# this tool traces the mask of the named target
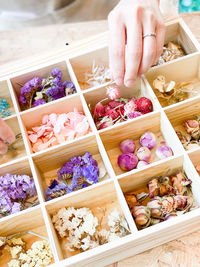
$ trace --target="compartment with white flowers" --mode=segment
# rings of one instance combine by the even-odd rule
[[[95,135],[91,135],[74,143],[67,144],[56,148],[52,151],[50,153],[47,151],[39,155],[33,156],[33,160],[37,174],[38,179],[41,186],[41,190],[43,194],[45,200],[50,200],[76,191],[82,189],[86,188],[89,186],[97,184],[110,178],[107,170],[106,163],[105,159],[103,159]]]
[[[63,259],[80,254],[82,252],[90,253],[88,250],[94,249],[94,253],[98,251],[98,247],[113,241],[118,242],[122,238],[130,234],[130,230],[126,219],[124,215],[120,204],[121,202],[117,193],[113,182],[108,180],[105,184],[100,184],[96,187],[89,187],[87,191],[74,194],[69,197],[65,196],[61,199],[53,201],[50,203],[46,202],[46,208],[48,213],[52,231],[60,260]],[[79,260],[79,256],[78,256],[73,259]]]
[[[14,77],[10,79],[16,100],[18,107],[19,111],[29,110],[28,109],[46,104],[59,99],[76,93],[76,89],[71,76],[68,70],[67,63],[64,61],[51,65],[47,66],[43,68],[33,70],[24,74]]]
[[[116,175],[120,175],[125,173],[125,172],[143,168],[156,161],[165,159],[174,155],[180,154],[183,150],[180,144],[177,146],[178,139],[171,126],[166,116],[163,112],[156,112],[144,117],[144,118],[131,121],[128,122],[110,129],[105,129],[100,132],[100,136],[104,145],[104,146]],[[171,133],[170,128],[172,131]]]
[[[56,101],[54,104],[46,105],[37,108],[33,110],[22,113],[21,116],[22,121],[27,140],[28,140],[29,148],[32,153],[39,152],[52,147],[69,142],[82,137],[90,133],[91,131],[89,120],[85,114],[86,107],[82,104],[81,96],[75,95],[70,97]]]
[[[200,96],[185,102],[181,103],[177,106],[175,105],[165,110],[165,112],[173,127],[177,134],[177,135],[185,150],[192,150],[199,149],[200,143]]]
[[[178,103],[190,98],[200,96],[200,54],[197,55],[191,55],[190,57],[186,57],[179,61],[172,62],[171,64],[161,66],[157,68],[150,69],[145,75],[147,79],[155,93],[162,107],[167,107],[174,104]]]
[[[34,210],[12,217],[6,220],[0,221],[0,266],[3,267],[10,266],[8,267],[21,266],[47,266],[54,263],[54,258],[48,236],[41,208],[35,208]]]
[[[106,83],[110,82],[110,73],[108,63],[108,48],[109,47],[105,46],[99,49],[96,49],[93,51],[70,58],[70,62],[78,82],[81,89],[84,90],[98,86],[100,86]]]
[[[24,156],[26,156],[27,153],[25,147],[24,142],[20,128],[19,123],[17,116],[16,116],[9,118],[5,119],[5,122],[10,128],[14,133],[15,137],[15,141],[11,144],[8,145],[7,152],[3,154],[0,155],[0,164],[3,164],[20,158]]]

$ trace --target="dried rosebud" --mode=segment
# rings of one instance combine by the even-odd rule
[[[187,186],[191,184],[191,180],[186,178],[181,171],[178,171],[175,176],[172,176],[171,179],[173,188],[176,194],[183,195],[186,191],[187,193]]]
[[[125,153],[121,154],[118,158],[118,164],[121,169],[125,171],[129,171],[133,169],[137,166],[138,160],[136,156],[132,153]]]
[[[156,197],[152,199],[147,203],[147,207],[149,207],[151,211],[151,216],[157,218],[163,217],[162,216],[162,209],[161,211],[162,205],[162,201],[160,197]]]
[[[132,214],[135,220],[136,225],[140,227],[147,227],[150,222],[151,218],[150,217],[150,209],[148,207],[142,206],[134,206],[132,209]]]
[[[137,111],[137,103],[136,105],[137,101],[135,98],[133,98],[124,106],[125,114],[127,115],[136,111]]]
[[[139,161],[137,165],[137,169],[144,167],[147,165],[149,165],[149,163],[145,161],[141,160],[142,161]]]
[[[144,133],[140,138],[140,142],[141,146],[146,147],[148,147],[150,149],[154,148],[156,145],[156,138],[154,134],[152,132],[148,131]]]
[[[184,126],[188,134],[192,134],[198,131],[199,129],[199,122],[196,120],[187,120],[184,122]]]
[[[174,204],[173,206],[174,210],[184,210],[187,205],[188,200],[188,196],[176,195],[178,196],[174,196]]]
[[[134,140],[130,139],[127,139],[125,140],[120,143],[120,149],[123,153],[127,152],[132,153],[135,151],[135,146],[136,148]]]
[[[168,177],[163,177],[165,178],[160,178],[159,180],[155,178],[151,180],[148,182],[147,186],[149,190],[149,197],[151,198],[156,196],[160,196],[160,197],[171,193],[173,188],[172,187],[169,182],[170,182]]]
[[[171,196],[164,196],[162,199],[162,211],[164,215],[165,213],[165,215],[172,212],[174,209],[174,198]]]
[[[164,159],[173,155],[173,151],[172,150],[169,146],[163,145],[161,145],[161,146],[157,148],[155,154],[156,152],[156,156],[160,159]]]
[[[108,96],[111,100],[116,100],[114,99],[120,98],[120,91],[118,87],[116,86],[111,86],[107,87],[107,92],[106,92]]]
[[[136,154],[139,160],[149,162],[149,161],[151,157],[151,151],[147,148],[149,147],[141,147],[137,150]]]
[[[150,180],[147,185],[147,186],[149,190],[149,197],[151,198],[159,195],[159,188],[158,181],[155,177],[154,179]]]
[[[125,193],[125,195],[124,195],[128,205],[131,210],[133,207],[138,205],[137,199],[135,194],[130,192],[131,193]]]

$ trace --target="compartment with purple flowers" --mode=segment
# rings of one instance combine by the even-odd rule
[[[0,221],[0,267],[13,266],[20,266],[23,264],[27,264],[27,266],[35,265],[39,263],[48,265],[54,263],[54,258],[50,244],[48,240],[49,239],[43,215],[41,208],[35,208],[24,213],[20,215],[19,214],[13,217],[10,217],[6,220]]]
[[[0,166],[0,218],[19,212],[28,208],[33,207],[39,204],[39,202],[37,194],[36,185],[29,163],[28,159],[23,159],[25,160],[17,161],[9,165],[4,166]]]
[[[41,185],[41,189],[45,200],[50,200],[69,193],[74,192],[81,189],[98,183],[105,180],[109,179],[109,175],[104,163],[101,155],[99,149],[95,135],[92,135],[76,142],[76,143],[67,144],[61,147],[54,149],[53,153],[45,152],[39,155],[34,156],[33,159],[35,166],[37,170],[37,176]],[[76,151],[74,150],[74,146],[76,146]]]
[[[142,168],[156,161],[165,159],[179,153],[181,148],[177,146],[176,141],[178,141],[177,136],[173,132],[169,134],[169,130],[171,126],[164,113],[156,112],[154,114],[150,114],[141,119],[126,122],[122,125],[119,125],[112,129],[106,129],[101,131],[100,135],[109,158],[116,175],[120,175],[128,171]]]
[[[12,78],[11,81],[14,91],[18,105],[19,110],[21,111],[29,109],[33,107],[39,106],[53,101],[75,93],[76,93],[76,89],[71,79],[70,75],[68,71],[66,62],[63,61],[53,65],[48,66],[44,68],[37,70]]]
[[[8,146],[8,149],[6,153],[2,155],[0,155],[0,164],[3,164],[9,162],[13,160],[18,159],[26,155],[27,153],[25,147],[24,142],[20,128],[18,119],[15,115],[14,117],[8,118],[6,120],[6,124],[11,128],[14,133],[16,138],[15,142]]]

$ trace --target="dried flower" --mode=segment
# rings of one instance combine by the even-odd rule
[[[169,146],[165,145],[163,145],[159,146],[156,150],[156,152],[155,152],[157,157],[160,159],[164,159],[173,155],[173,151],[172,150]]]
[[[171,193],[173,189],[171,185],[171,181],[170,181],[169,177],[164,177],[160,178],[155,178],[153,179],[148,182],[147,186],[149,190],[149,197],[151,198],[157,196],[163,196]]]
[[[98,86],[105,83],[110,81],[110,72],[109,68],[105,67],[102,65],[95,65],[95,61],[94,61],[92,66],[92,70],[91,73],[86,73],[86,83],[92,87],[94,86]]]
[[[200,128],[199,123],[197,120],[186,120],[185,122],[184,120],[184,125],[186,130],[188,134],[192,134],[198,131],[199,131]]]
[[[7,174],[3,176],[0,176],[0,214],[3,216],[10,215],[8,214],[16,213],[26,208],[26,202],[32,197],[36,195],[36,190],[34,182],[32,178],[27,175],[17,175]]]
[[[137,166],[138,160],[136,156],[132,153],[124,153],[120,155],[119,154],[118,160],[118,164],[121,169],[125,171],[129,171],[133,169]]]
[[[123,153],[127,152],[129,153],[133,153],[135,150],[135,144],[134,140],[131,139],[127,139],[125,140],[120,143],[120,149]]]
[[[149,99],[145,97],[142,97],[136,100],[138,101],[136,102],[139,113],[140,111],[142,114],[146,114],[149,113],[153,111],[153,105],[150,99]]]
[[[120,91],[118,87],[116,86],[108,86],[107,88],[107,92],[106,92],[109,98],[109,99],[114,100],[118,99],[119,97],[120,99]]]
[[[148,147],[141,147],[137,150],[136,154],[138,158],[140,161],[144,161],[149,162],[149,161],[151,157],[151,152]]]
[[[176,175],[172,176],[171,178],[172,182],[173,190],[175,190],[175,193],[180,195],[184,195],[186,192],[187,194],[188,186],[191,185],[192,181],[184,176],[182,172],[181,171],[177,171]]]
[[[138,110],[137,104],[137,100],[134,98],[132,98],[124,107],[125,114],[127,115],[134,112]]]
[[[138,205],[137,199],[135,194],[131,192],[127,193],[124,194],[126,195],[124,195],[128,205],[131,210],[133,207]]]
[[[140,228],[145,228],[149,226],[151,222],[151,213],[149,208],[144,206],[134,206],[131,211],[133,216],[135,220],[136,225]]]
[[[156,145],[156,138],[154,134],[152,132],[148,131],[144,133],[140,138],[140,142],[141,146],[146,147],[150,149],[154,148]]]
[[[151,164],[145,161],[141,160],[142,161],[138,161],[137,168],[138,169],[146,166],[147,165]]]

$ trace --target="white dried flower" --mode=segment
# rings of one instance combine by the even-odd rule
[[[91,73],[86,73],[86,83],[93,87],[94,86],[98,86],[110,81],[110,72],[109,68],[105,67],[102,65],[95,65],[95,62],[93,62],[92,71]]]

